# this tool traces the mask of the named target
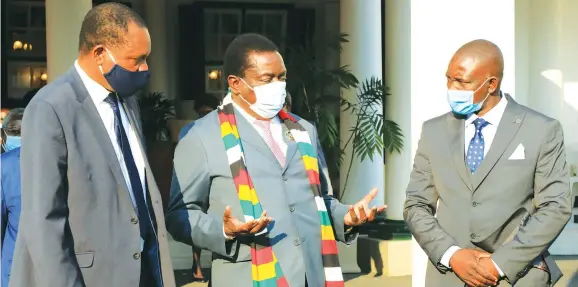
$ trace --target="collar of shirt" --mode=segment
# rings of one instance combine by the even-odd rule
[[[497,105],[494,107],[482,117],[485,120],[491,125],[496,126],[498,126],[505,111],[508,102],[504,94],[501,91],[501,98]],[[475,114],[473,114],[467,118],[464,125],[468,126],[473,123],[474,119],[480,118]]]
[[[91,98],[94,102],[97,107],[106,99],[111,92],[106,89],[88,76],[84,71],[79,65],[77,61],[75,61],[74,65]]]
[[[223,100],[222,105],[226,105],[227,104],[232,103],[235,109],[249,122],[254,126],[255,122],[260,120],[255,118],[248,113],[235,103],[232,99],[231,95],[229,93]],[[271,124],[274,125],[278,125],[282,124],[278,116],[275,117],[271,119]]]

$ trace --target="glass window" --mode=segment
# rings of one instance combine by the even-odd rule
[[[39,88],[47,84],[48,77],[46,63],[42,62],[25,62],[9,61],[7,69],[8,79],[8,98],[21,99],[29,90]]]
[[[34,6],[36,7],[31,7],[30,14],[30,27],[39,28],[45,28],[46,26],[46,16],[45,7],[43,6]]]
[[[28,26],[28,20],[29,6],[27,5],[20,5],[12,4],[7,8],[9,9],[9,13],[5,13],[7,14],[7,26],[11,28],[27,28]]]
[[[246,28],[247,32],[259,33],[267,37],[277,45],[282,53],[283,53],[285,47],[286,29],[287,14],[285,10],[247,10],[245,20]]]
[[[262,29],[263,27],[263,21],[264,23],[263,15],[257,14],[247,14],[245,24],[246,22],[246,32],[251,33],[263,33]]]
[[[18,56],[41,57],[46,55],[46,33],[44,29],[40,30],[22,29],[9,29],[8,32],[8,41],[4,44],[8,47],[5,47],[10,53],[11,56]]]
[[[206,73],[206,77],[205,92],[211,94],[220,94],[224,93],[225,85],[224,79],[222,75],[222,66],[207,65],[205,69]]]
[[[9,2],[7,6],[6,33],[3,49],[7,50],[9,56],[28,57],[44,57],[46,54],[46,14],[44,1],[26,0],[28,1],[18,0],[8,0]]]
[[[204,13],[205,34],[204,38],[205,50],[205,61],[222,61],[225,52],[228,45],[235,37],[241,33],[241,9],[206,9]]]

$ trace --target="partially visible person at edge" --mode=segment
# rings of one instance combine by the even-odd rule
[[[13,259],[14,249],[17,237],[21,206],[21,188],[20,165],[21,125],[24,109],[17,108],[10,111],[3,122],[2,134],[2,145],[4,152],[1,156],[0,162],[1,174],[1,195],[0,199],[1,203],[1,241],[2,245],[1,254],[1,286],[8,286],[10,275],[10,271]]]
[[[199,119],[203,117],[211,112],[217,108],[219,104],[219,100],[214,96],[206,95],[196,100],[194,106],[195,111],[197,114]],[[193,264],[192,268],[193,276],[193,282],[208,282],[202,272],[201,260],[201,249],[196,247],[193,243],[192,247],[193,257]],[[191,128],[194,124],[194,122],[191,122],[181,129],[179,136],[179,140],[181,140]],[[174,172],[173,175],[173,179],[172,183],[176,183]]]
[[[286,95],[284,104],[283,108],[286,112],[291,113],[292,111],[292,98],[289,92],[290,91],[286,91]]]
[[[317,159],[318,138],[315,129],[310,123],[284,111],[286,68],[275,44],[265,37],[257,34],[243,34],[232,41],[225,52],[224,71],[231,91],[218,109],[198,120],[176,147],[174,165],[177,181],[173,186],[167,214],[167,228],[175,240],[213,252],[212,273],[212,287],[288,286],[299,287],[344,286],[341,268],[339,267],[336,240],[349,244],[356,238],[357,233],[355,227],[372,220],[377,213],[383,212],[384,206],[370,208],[368,204],[375,197],[377,189],[373,190],[359,202],[352,206],[344,205],[327,195],[327,186]]]
[[[174,275],[168,245],[161,197],[143,149],[139,109],[134,94],[148,83],[149,76],[147,58],[151,50],[151,40],[146,24],[140,16],[129,8],[119,3],[106,3],[94,7],[86,14],[80,29],[78,59],[69,70],[39,91],[27,106],[22,123],[21,173],[27,177],[22,182],[22,201],[21,226],[18,234],[10,282],[10,287],[84,287],[138,286],[143,287],[175,287]]]
[[[202,97],[195,101],[194,106],[195,111],[198,115],[198,119],[202,118],[217,108],[220,102],[215,96],[206,95]],[[191,128],[195,122],[193,121],[182,128],[179,133],[179,140],[182,139]]]
[[[452,111],[424,122],[411,174],[404,211],[404,219],[413,235],[430,259],[426,275],[427,285],[433,287],[493,286],[547,287],[555,285],[562,273],[548,252],[549,247],[565,226],[571,216],[569,181],[562,127],[559,122],[520,104],[500,89],[504,73],[504,60],[500,48],[486,40],[475,40],[460,47],[449,62],[446,74],[447,82],[447,100]]]

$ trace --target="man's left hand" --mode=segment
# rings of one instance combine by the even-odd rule
[[[501,277],[492,259],[488,256],[489,257],[481,257],[479,260],[479,264],[486,270],[497,278],[501,278]]]
[[[364,223],[374,221],[376,214],[382,213],[386,208],[385,204],[384,206],[369,208],[369,204],[375,197],[378,191],[377,188],[374,188],[361,200],[354,205],[349,207],[349,212],[345,215],[344,220],[344,224],[347,226],[358,226]]]

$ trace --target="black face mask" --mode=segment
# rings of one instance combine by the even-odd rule
[[[117,64],[114,58],[107,49],[107,52],[115,64],[111,70],[103,75],[109,84],[116,93],[123,97],[127,97],[131,96],[141,89],[147,85],[150,77],[150,71],[130,71],[124,68]]]

